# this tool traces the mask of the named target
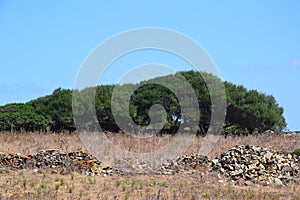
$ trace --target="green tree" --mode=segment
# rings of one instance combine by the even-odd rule
[[[48,95],[29,102],[28,104],[32,106],[35,110],[35,112],[42,116],[46,118],[51,131],[55,132],[59,132],[65,130],[74,131],[75,129],[72,112],[72,90],[68,90],[59,88],[52,93],[52,95]]]
[[[227,82],[223,82],[217,77],[207,73],[191,71],[185,71],[170,75],[159,77],[136,84],[112,85],[105,85],[94,87],[86,88],[82,90],[71,90],[58,88],[52,94],[36,99],[24,104],[9,104],[0,107],[0,130],[24,130],[28,131],[43,130],[49,129],[54,132],[58,132],[66,130],[75,131],[75,124],[73,118],[72,107],[77,120],[81,122],[76,124],[77,128],[91,131],[98,130],[99,124],[102,129],[110,131],[119,132],[120,127],[133,127],[135,123],[141,126],[153,125],[150,129],[163,125],[162,132],[172,133],[177,132],[180,125],[189,130],[204,134],[208,131],[212,113],[222,110],[222,102],[224,101],[220,84],[224,83],[228,105],[226,112],[226,117],[224,126],[227,131],[251,132],[256,129],[262,131],[269,129],[280,131],[286,127],[286,122],[283,114],[284,110],[278,104],[273,96],[261,93],[256,90],[248,90],[243,86]],[[199,109],[193,109],[195,105],[190,91],[185,88],[182,80],[188,81],[196,96]],[[152,110],[152,106],[158,104],[163,106],[165,110]],[[156,123],[151,122],[150,110],[156,117]],[[129,105],[126,104],[123,97],[130,95]],[[207,83],[213,88],[212,91],[208,91]],[[190,127],[189,122],[195,122],[195,127]],[[114,102],[115,116],[113,116],[112,105]],[[117,125],[115,117],[121,119]],[[212,105],[212,97],[216,103]],[[164,120],[164,112],[166,112],[166,120]],[[186,108],[188,113],[182,113]],[[175,89],[175,93],[170,88]],[[180,106],[185,105],[184,109]]]
[[[27,104],[19,103],[14,103],[12,104],[8,104],[0,108],[0,130],[5,131],[10,131],[8,130],[17,131],[38,131],[45,130],[45,129],[47,125],[47,121],[43,116],[38,114],[35,112],[33,107]]]

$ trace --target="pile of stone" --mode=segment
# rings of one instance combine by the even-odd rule
[[[169,159],[161,163],[156,165],[152,162],[134,161],[125,159],[117,161],[114,167],[114,172],[118,174],[124,175],[125,174],[145,174],[168,175],[173,175],[176,173],[188,174],[192,174],[196,172],[196,170],[200,168],[204,163],[208,164],[209,162],[208,158],[205,156],[197,154],[188,154],[190,155],[185,155],[178,157],[175,159]]]
[[[240,145],[242,146],[237,146],[221,154],[220,158],[212,159],[211,162],[211,171],[218,172],[232,180],[240,184],[250,185],[254,183],[257,183],[265,185],[283,185],[287,184],[291,182],[297,182],[300,180],[299,175],[300,171],[299,161],[296,155],[286,152],[280,152],[257,146],[245,145]]]
[[[103,174],[104,176],[112,173],[112,168],[102,163],[94,157],[87,152],[83,151],[72,151],[68,152],[63,150],[55,149],[49,149],[40,151],[34,154],[22,154],[13,152],[3,153],[0,152],[0,169],[11,170],[31,169],[36,170],[49,170],[53,173],[69,174],[75,171],[80,173],[84,173],[88,175],[98,175]]]
[[[83,173],[87,175],[104,175],[147,174],[168,175],[172,175],[177,173],[185,175],[193,174],[200,170],[204,165],[208,167],[211,172],[216,172],[221,174],[226,178],[240,184],[250,185],[256,183],[267,185],[285,185],[291,182],[300,183],[300,163],[296,155],[286,152],[280,152],[257,146],[245,145],[241,145],[233,148],[223,153],[218,158],[209,160],[206,156],[195,154],[184,155],[174,159],[167,160],[161,164],[155,165],[149,162],[135,161],[125,158],[116,162],[113,167],[106,165],[87,152],[83,151],[67,151],[56,149],[51,149],[40,151],[34,154],[23,154],[11,152],[5,153],[0,153],[0,172],[14,170],[26,170],[31,169],[37,171],[42,171],[63,174],[69,174],[75,172]]]
[[[141,161],[134,160],[130,158],[124,158],[124,159],[116,161],[113,167],[115,175],[116,174],[122,175],[133,174],[141,174],[145,175],[150,174],[154,174],[155,172],[155,168],[152,164],[152,163]]]
[[[188,154],[190,155],[185,155],[181,156],[174,160],[166,160],[168,161],[163,163],[159,171],[158,169],[158,173],[160,174],[169,175],[177,173],[188,174],[192,174],[196,172],[196,170],[197,170],[205,164],[207,164],[209,160],[208,159],[206,156],[198,154]]]

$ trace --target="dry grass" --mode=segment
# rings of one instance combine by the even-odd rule
[[[31,171],[13,171],[8,174],[0,174],[0,199],[265,199],[300,199],[300,185],[294,185],[287,187],[276,187],[255,185],[250,187],[244,186],[234,186],[232,182],[228,180],[221,182],[221,178],[216,174],[210,174],[204,166],[202,169],[191,175],[176,174],[172,176],[142,175],[133,175],[101,177],[102,176],[90,177],[78,174],[68,175],[63,176],[58,174],[34,173]],[[40,150],[56,148],[68,150],[84,150],[84,146],[77,134],[50,134],[28,133],[16,133],[12,134],[7,132],[0,134],[0,152],[6,152],[11,151],[23,153],[34,153]],[[257,145],[274,149],[291,151],[300,147],[300,141],[299,136],[267,135],[253,135],[237,137],[230,136],[226,138],[220,137],[217,143],[209,154],[210,157],[214,157],[236,145],[243,144]],[[172,141],[175,137],[166,135],[149,139],[138,140],[125,134],[120,134],[106,133],[107,137],[117,146],[124,149],[137,152],[145,152],[150,150],[157,149]],[[186,153],[193,153],[198,152],[201,147],[203,140],[202,136],[194,139],[192,146],[187,149]]]
[[[75,174],[66,176],[46,174],[34,174],[31,172],[13,172],[9,175],[5,174],[0,176],[0,189],[1,187],[0,199],[239,199],[265,199],[300,199],[300,185],[295,185],[289,188],[283,187],[258,186],[244,187],[235,186],[230,182],[219,183],[217,175],[213,174],[205,174],[205,172],[200,172],[191,176],[184,176],[179,174],[172,176],[152,176],[136,175],[100,177],[91,177]]]
[[[66,133],[46,133],[13,133],[5,132],[0,134],[0,152],[7,152],[11,151],[23,153],[33,153],[45,149],[55,149],[55,148],[67,150],[86,150],[77,133],[70,134]],[[294,135],[288,136],[279,134],[277,135],[259,135],[237,136],[228,136],[226,139],[223,135],[219,137],[212,150],[208,155],[210,157],[214,157],[236,145],[248,144],[258,146],[268,147],[272,149],[279,150],[292,151],[300,147],[300,135]],[[108,133],[105,134],[109,140],[117,147],[131,152],[136,152],[140,153],[147,152],[159,149],[174,140],[174,136],[167,135],[144,138],[136,138],[126,134],[120,133],[121,134]],[[193,153],[200,152],[201,146],[203,143],[203,137],[194,137],[193,143],[186,149],[185,153]]]
[[[10,152],[8,151],[18,152],[26,154],[36,153],[38,151],[45,149],[53,149],[60,148],[58,149],[79,150],[83,150],[84,148],[80,139],[77,134],[71,134],[61,133],[57,134],[51,133],[34,133],[30,132],[26,133],[13,133],[5,132],[0,134],[0,152]]]

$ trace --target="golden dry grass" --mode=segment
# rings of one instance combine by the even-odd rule
[[[0,189],[1,187],[0,199],[239,199],[295,199],[300,199],[300,186],[296,185],[289,187],[277,187],[254,185],[250,187],[242,186],[235,186],[230,182],[218,183],[219,177],[215,174],[211,174],[202,172],[189,176],[178,174],[171,176],[160,176],[154,175],[150,176],[140,175],[135,175],[100,177],[90,177],[77,174],[71,175],[43,174],[45,173],[36,174],[29,172],[16,171],[9,174],[2,174],[0,177]]]
[[[5,132],[0,134],[0,152],[7,152],[12,151],[27,154],[36,152],[45,149],[57,149],[72,150],[86,150],[78,134],[74,133],[31,133],[13,133]],[[212,151],[207,155],[210,157],[214,157],[236,145],[243,145],[247,144],[266,147],[276,150],[292,151],[297,148],[300,148],[300,135],[286,135],[280,134],[268,135],[256,134],[258,135],[238,136],[228,136],[226,139],[224,136],[220,136]],[[129,135],[122,133],[118,134],[106,132],[106,136],[118,148],[134,152],[146,152],[150,150],[155,150],[161,148],[174,139],[174,137],[169,135],[157,136],[151,138],[137,139]],[[195,153],[200,151],[203,141],[203,137],[194,137],[193,143],[188,148],[185,153]]]
[[[254,185],[250,187],[248,186],[234,186],[230,180],[219,181],[223,178],[216,174],[207,172],[207,168],[203,167],[193,175],[176,174],[171,176],[145,175],[116,175],[105,177],[100,176],[94,177],[88,177],[80,174],[64,175],[42,173],[35,173],[32,171],[12,171],[8,173],[0,174],[0,199],[266,199],[300,199],[300,186],[296,185],[277,187]],[[0,152],[7,152],[11,151],[23,153],[34,153],[40,150],[57,148],[67,150],[83,150],[85,149],[80,139],[77,134],[54,134],[50,133],[46,134],[32,133],[6,133],[0,133]],[[214,148],[209,154],[210,157],[214,157],[236,145],[245,144],[267,147],[278,150],[284,150],[291,151],[300,147],[300,141],[299,136],[269,135],[253,135],[237,137],[229,136],[226,138],[220,137]],[[174,136],[164,135],[150,139],[156,144],[152,144],[147,140],[139,140],[139,143],[133,138],[125,134],[120,134],[106,133],[107,137],[117,146],[131,151],[136,151],[145,152],[146,150],[159,148],[172,140]],[[186,153],[193,153],[198,152],[203,141],[203,137],[196,137],[192,145],[187,149]]]

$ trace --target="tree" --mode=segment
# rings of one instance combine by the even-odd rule
[[[50,130],[54,132],[59,132],[64,130],[73,131],[75,130],[75,126],[73,121],[72,108],[72,91],[70,90],[66,90],[59,88],[52,93],[52,95],[48,95],[29,102],[28,104],[32,106],[35,110],[35,112],[47,119]]]
[[[221,81],[218,77],[203,72],[185,71],[170,75],[155,78],[136,84],[112,85],[105,85],[87,88],[80,90],[72,90],[57,88],[52,94],[36,99],[24,104],[9,104],[0,107],[0,130],[24,130],[29,131],[49,129],[54,132],[58,132],[66,130],[75,131],[75,124],[73,118],[72,107],[76,118],[81,122],[76,124],[77,128],[91,131],[96,130],[99,125],[105,130],[117,132],[122,128],[129,129],[136,124],[140,127],[147,126],[151,130],[157,127],[163,127],[161,132],[172,133],[176,132],[180,126],[184,127],[188,130],[201,134],[205,134],[208,130],[212,114],[216,111],[222,110],[223,102],[222,88],[217,86],[224,84],[228,104],[224,126],[226,131],[239,130],[248,133],[256,129],[260,131],[268,130],[275,130],[280,131],[286,127],[286,122],[283,114],[284,110],[278,104],[273,96],[260,93],[256,90],[248,90],[243,86]],[[189,83],[194,93],[193,93],[183,85],[186,81]],[[161,105],[164,109],[157,109],[153,109],[156,104]],[[129,105],[126,101],[125,96],[130,96]],[[197,104],[196,104],[193,98],[193,94],[196,94]],[[152,116],[155,116],[155,123],[150,121]],[[212,86],[213,90],[209,91],[207,85]],[[193,122],[193,127],[189,127],[189,122]],[[212,98],[214,98],[215,104],[212,105]],[[115,120],[116,118],[120,119],[117,124]],[[194,109],[195,105],[198,105],[198,109]],[[148,126],[151,122],[152,128]],[[114,107],[112,111],[112,103]]]
[[[38,131],[45,130],[47,124],[47,120],[41,115],[40,115],[35,112],[33,107],[27,104],[19,103],[14,103],[12,104],[8,104],[2,107],[1,106],[0,119],[0,130],[5,131]]]

